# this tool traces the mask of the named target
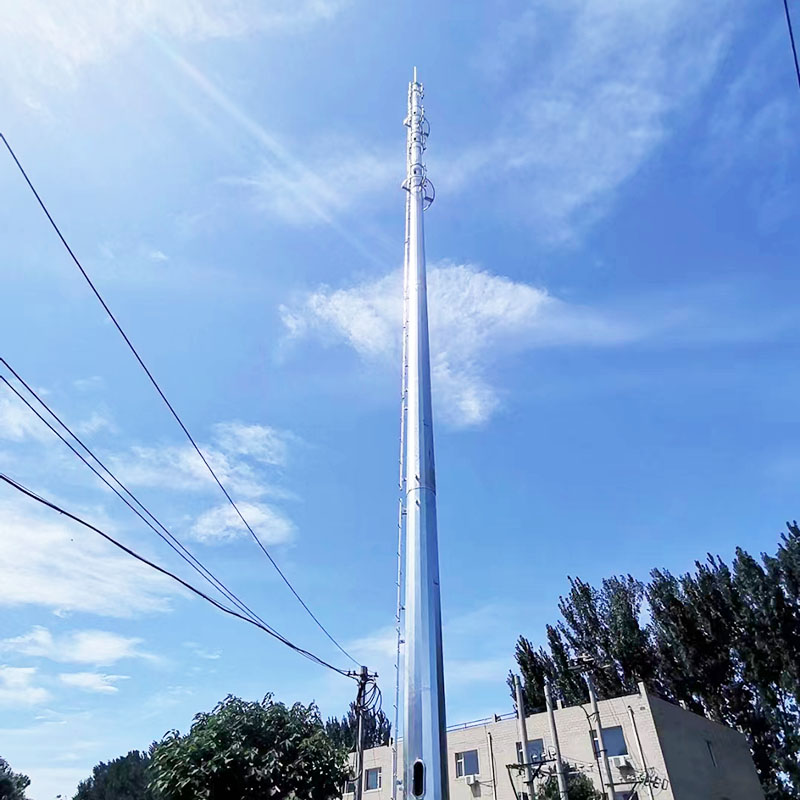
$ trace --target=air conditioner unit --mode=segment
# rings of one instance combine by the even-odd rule
[[[610,763],[622,771],[634,769],[634,767],[628,755],[621,755],[617,756],[613,756],[609,758]]]
[[[478,775],[473,774],[465,776],[465,781],[468,786],[478,785],[480,781]]]

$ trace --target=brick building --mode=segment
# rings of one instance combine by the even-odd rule
[[[639,693],[598,702],[614,782],[615,800],[765,800],[744,735],[651,695],[640,684]],[[526,791],[524,771],[514,767],[522,759],[516,716],[508,714],[447,729],[450,800],[518,800]],[[557,708],[555,717],[562,758],[571,768],[585,773],[599,790],[601,782],[594,737],[588,716],[589,706]],[[391,800],[392,748],[382,747],[364,751],[364,800]],[[555,764],[547,713],[528,716],[529,759],[538,775],[534,780],[538,785]],[[352,798],[353,783],[347,785],[345,799]],[[402,742],[398,743],[402,764]]]

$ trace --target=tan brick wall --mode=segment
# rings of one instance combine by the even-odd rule
[[[674,788],[676,800],[764,800],[764,795],[759,782],[745,737],[739,732],[651,696],[649,702],[655,724],[658,730],[661,748]],[[713,761],[707,743],[711,744],[714,756]]]
[[[658,787],[638,788],[639,800],[764,800],[745,740],[740,734],[645,694],[635,694],[598,703],[603,728],[622,727],[632,770],[611,766],[615,789],[622,798],[644,766],[637,745],[628,707],[633,711],[646,766],[658,777]],[[517,762],[516,744],[519,740],[516,719],[507,719],[448,731],[448,761],[450,800],[515,800],[514,790],[525,791],[522,774],[512,770],[514,789],[506,766]],[[562,758],[589,776],[597,787],[601,786],[586,714],[580,706],[555,711]],[[382,789],[364,793],[364,800],[389,800],[391,796],[391,748],[385,747],[365,751],[365,769],[381,768]],[[477,750],[479,763],[478,785],[468,786],[464,778],[455,778],[455,754],[465,750]],[[536,714],[527,718],[528,740],[542,739],[546,754],[553,750],[547,714]],[[712,766],[706,743],[711,740],[719,766],[712,771],[704,759]],[[402,766],[402,741],[399,758]]]

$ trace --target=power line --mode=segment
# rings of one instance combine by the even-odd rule
[[[4,358],[0,357],[0,361],[51,416],[110,477],[113,481],[151,520],[147,519],[90,463],[51,424],[4,376],[0,375],[0,379],[56,437],[60,439],[82,463],[86,466],[125,504],[192,568],[241,610],[249,616],[267,627],[271,627],[219,579],[174,536],[160,521],[118,478],[45,402],[35,391],[8,363]]]
[[[788,0],[783,0],[788,30],[793,54],[794,62],[798,82],[798,86],[800,89],[800,65],[798,62],[798,56],[793,31],[790,13],[788,4]]]
[[[353,677],[350,673],[334,666],[314,654],[295,644],[269,627],[222,604],[170,571],[158,565],[126,546],[104,531],[58,505],[38,495],[18,482],[0,472],[0,480],[35,501],[65,516],[97,534],[127,554],[178,583],[191,592],[205,600],[223,612],[246,622],[261,630],[304,657],[345,677]]]
[[[358,661],[349,653],[342,646],[324,626],[301,597],[248,522],[204,455],[193,437],[114,315],[65,238],[30,179],[5,136],[0,132],[0,137],[41,208],[68,253],[92,291],[159,395],[199,456],[216,483],[256,543],[295,597],[315,623],[331,642],[348,658],[358,666]]]

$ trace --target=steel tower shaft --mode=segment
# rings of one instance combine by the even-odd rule
[[[423,158],[428,131],[422,104],[423,88],[417,81],[415,68],[413,82],[409,85],[407,150],[407,241],[404,283],[406,287],[407,403],[405,479],[406,520],[405,601],[405,651],[403,767],[403,784],[406,797],[446,800],[448,794],[445,714],[434,454],[423,212],[433,199],[432,187],[427,179]]]

